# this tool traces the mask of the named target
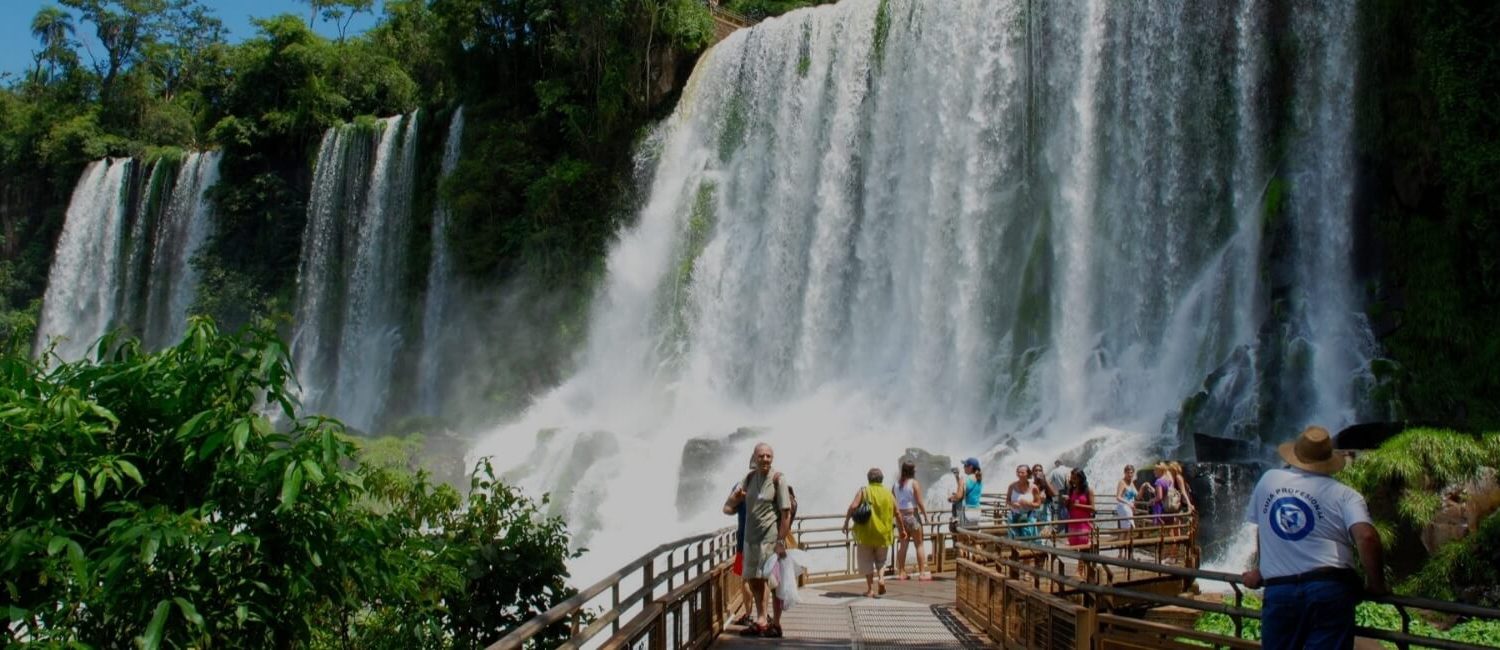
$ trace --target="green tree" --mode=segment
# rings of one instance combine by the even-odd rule
[[[0,357],[0,484],[9,501],[0,518],[0,579],[9,598],[0,618],[9,642],[54,646],[88,643],[108,647],[242,645],[252,647],[480,647],[572,594],[565,584],[568,537],[559,520],[542,516],[537,503],[496,482],[487,463],[480,463],[467,498],[399,469],[363,464],[339,422],[296,416],[286,345],[265,328],[225,337],[197,319],[179,345],[156,354],[143,354],[136,342],[108,337],[99,342],[96,361],[42,367],[13,352]],[[267,403],[287,425],[278,431],[263,412]]]
[[[43,84],[50,83],[58,74],[60,69],[66,70],[77,65],[78,61],[72,39],[76,32],[71,14],[56,6],[49,6],[41,8],[33,18],[31,25],[31,34],[42,44],[42,49],[35,53],[36,66],[35,74]],[[42,73],[44,62],[46,66],[46,74]]]

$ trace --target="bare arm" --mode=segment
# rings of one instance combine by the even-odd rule
[[[1366,582],[1366,591],[1372,595],[1383,595],[1389,593],[1384,577],[1383,547],[1377,531],[1372,524],[1361,522],[1351,527],[1350,531],[1355,541],[1364,570]]]
[[[735,488],[736,489],[725,502],[722,510],[724,515],[735,515],[739,505],[743,502],[746,495],[743,486]]]
[[[1242,578],[1247,588],[1254,589],[1260,589],[1263,585],[1263,579],[1259,569],[1260,547],[1257,535],[1256,547],[1250,562],[1252,568],[1242,573]]]
[[[1190,512],[1196,509],[1186,483],[1185,477],[1179,475],[1174,478],[1176,488],[1182,495],[1183,500]]]
[[[919,516],[925,517],[927,513],[925,507],[923,495],[920,483],[914,480],[912,482],[914,495]]]
[[[864,488],[861,488],[856,494],[853,500],[847,509],[843,523],[843,531],[847,533],[850,526],[850,520],[854,512],[864,500]]]

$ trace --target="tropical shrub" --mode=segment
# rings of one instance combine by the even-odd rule
[[[1378,449],[1362,454],[1337,477],[1364,494],[1397,578],[1406,579],[1396,585],[1399,593],[1449,600],[1457,599],[1494,605],[1500,602],[1494,586],[1500,576],[1500,519],[1492,513],[1473,534],[1442,547],[1429,558],[1420,542],[1421,529],[1441,509],[1444,489],[1480,478],[1483,468],[1500,468],[1500,432],[1477,435],[1437,429],[1411,429],[1387,441]]]
[[[40,365],[13,351],[0,356],[0,493],[7,503],[0,521],[0,576],[8,605],[0,613],[10,644],[52,646],[80,643],[96,646],[433,647],[483,647],[525,619],[572,595],[565,583],[569,538],[560,521],[543,517],[538,504],[495,480],[487,461],[479,464],[466,499],[450,487],[431,485],[424,474],[362,463],[339,422],[321,417],[298,418],[286,346],[267,328],[254,328],[229,337],[198,318],[180,345],[145,355],[137,342],[107,337],[97,345],[96,361]]]

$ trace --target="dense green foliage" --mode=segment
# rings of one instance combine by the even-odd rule
[[[1413,634],[1477,645],[1494,645],[1500,642],[1500,622],[1472,620],[1462,622],[1448,629],[1440,629],[1422,618],[1413,618],[1411,630]],[[1399,613],[1394,606],[1365,602],[1356,607],[1356,624],[1367,628],[1400,631],[1402,622]],[[1228,636],[1235,636],[1234,622],[1227,614],[1209,613],[1199,618],[1195,627],[1199,631]],[[1259,620],[1245,619],[1241,638],[1259,641],[1261,637]],[[1262,608],[1262,600],[1249,595],[1244,601],[1243,608],[1258,611]],[[1233,604],[1232,599],[1225,598],[1226,604]]]
[[[0,615],[10,643],[52,647],[78,642],[104,647],[205,647],[224,644],[263,647],[478,647],[572,594],[565,585],[568,538],[559,520],[542,517],[538,505],[495,481],[487,462],[476,471],[467,499],[391,462],[363,463],[336,420],[295,418],[285,345],[267,330],[254,329],[238,336],[221,336],[205,320],[195,320],[182,344],[156,354],[143,354],[134,341],[102,341],[98,361],[38,367],[25,356],[7,352],[0,362],[0,492],[7,501],[0,527],[0,577],[8,597]],[[265,404],[288,424],[284,433],[271,425]]]
[[[724,8],[754,19],[760,19],[781,14],[797,9],[831,3],[836,0],[724,0],[721,4]]]
[[[1400,366],[1376,368],[1399,384],[1406,418],[1500,429],[1500,374],[1494,370],[1500,363],[1500,304],[1500,138],[1500,114],[1494,110],[1494,98],[1500,95],[1500,42],[1493,37],[1500,25],[1500,5],[1484,2],[1410,2],[1382,0],[1366,4],[1366,62],[1360,73],[1364,90],[1359,102],[1364,166],[1368,169],[1361,209],[1369,215],[1375,255],[1365,271],[1380,282],[1371,314],[1387,352]]]
[[[485,281],[516,277],[565,291],[586,289],[598,269],[605,244],[630,206],[629,152],[645,123],[665,110],[713,29],[706,6],[696,0],[525,0],[387,0],[379,25],[361,36],[343,35],[352,14],[372,8],[369,0],[309,0],[309,16],[257,20],[258,33],[239,45],[227,44],[222,26],[200,0],[68,0],[38,12],[36,66],[0,94],[0,188],[17,208],[0,216],[18,236],[1,243],[7,265],[0,270],[7,311],[22,308],[40,294],[68,193],[86,161],[109,155],[136,155],[153,146],[222,147],[226,154],[215,198],[219,208],[215,246],[199,263],[205,278],[199,309],[232,326],[288,309],[316,146],[326,128],[363,115],[389,115],[421,109],[430,117],[461,103],[469,108],[464,165],[442,191],[454,209],[456,253],[463,273]],[[95,31],[106,52],[90,66],[83,63],[80,31]],[[331,41],[310,29],[320,18],[339,28],[340,37]],[[424,168],[434,167],[440,146],[424,147]],[[437,197],[424,195],[417,203],[419,216]],[[442,129],[427,129],[423,137],[434,138]]]
[[[1413,429],[1392,438],[1378,449],[1362,454],[1337,477],[1363,494],[1389,556],[1391,568],[1402,581],[1397,586],[1398,592],[1448,600],[1462,599],[1500,607],[1500,594],[1492,589],[1500,575],[1500,513],[1490,514],[1478,530],[1428,557],[1419,538],[1423,525],[1431,521],[1443,504],[1445,490],[1479,478],[1483,468],[1500,468],[1500,432],[1477,436],[1445,430]]]

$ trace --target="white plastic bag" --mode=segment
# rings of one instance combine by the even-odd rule
[[[774,554],[768,557],[763,566],[763,575],[766,575],[774,598],[780,600],[782,610],[789,610],[799,602],[797,577],[801,574],[807,573],[807,555],[803,550],[787,550],[785,559]]]

